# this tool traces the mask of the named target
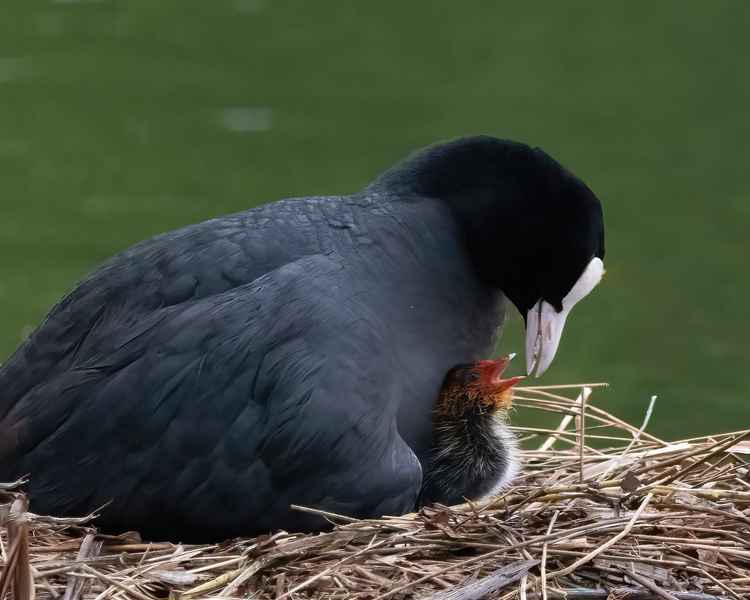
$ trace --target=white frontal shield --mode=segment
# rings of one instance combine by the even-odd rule
[[[527,375],[541,376],[547,369],[554,359],[568,314],[575,304],[590,293],[600,281],[604,273],[603,261],[596,256],[589,263],[579,278],[562,301],[562,309],[559,313],[552,305],[543,300],[539,300],[529,311],[527,315],[526,344]]]

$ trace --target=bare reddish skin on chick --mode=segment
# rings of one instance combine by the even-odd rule
[[[506,356],[495,360],[483,360],[455,367],[448,372],[442,386],[436,408],[437,417],[457,419],[473,413],[499,410],[506,411],[512,406],[513,386],[525,378],[517,375],[503,380],[502,376],[511,358]]]

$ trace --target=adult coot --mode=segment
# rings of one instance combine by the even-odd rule
[[[507,426],[507,413],[512,404],[513,388],[523,377],[501,378],[513,354],[495,360],[483,360],[455,366],[447,373],[435,405],[433,421],[433,448],[429,462],[425,465],[420,504],[430,503],[436,497],[444,503],[454,504],[487,496],[499,489],[515,475],[518,469],[517,444],[516,438]]]
[[[421,462],[429,459],[432,443],[432,408],[445,374],[455,364],[476,360],[492,350],[508,298],[527,320],[527,371],[540,375],[554,358],[567,313],[602,278],[604,253],[602,209],[591,189],[538,148],[490,137],[469,137],[423,149],[381,175],[363,191],[349,196],[288,199],[157,236],[117,255],[80,283],[0,369],[0,481],[29,473],[32,510],[60,515],[81,515],[108,503],[98,523],[107,530],[138,529],[151,538],[210,540],[280,528],[303,531],[324,525],[317,517],[288,509],[294,503],[362,517],[399,513],[414,508],[422,483]]]

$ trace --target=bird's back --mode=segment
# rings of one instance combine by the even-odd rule
[[[63,300],[52,309],[44,321],[0,368],[0,419],[26,394],[36,385],[99,354],[105,353],[116,339],[135,335],[150,322],[149,315],[160,309],[180,305],[219,294],[248,283],[288,262],[336,243],[320,233],[326,218],[326,203],[340,203],[338,198],[309,198],[283,201],[193,225],[160,235],[135,245],[114,256],[79,283]]]

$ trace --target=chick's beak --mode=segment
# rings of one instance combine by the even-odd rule
[[[486,361],[490,369],[489,374],[489,382],[494,385],[500,383],[502,381],[502,376],[507,367],[510,362],[516,355],[514,352],[510,354],[491,361]]]
[[[512,406],[513,400],[513,386],[524,379],[524,376],[515,376],[510,378],[502,380],[495,386],[494,403],[496,408],[506,410]]]
[[[490,382],[496,407],[501,408],[509,408],[512,403],[512,392],[511,388],[524,379],[524,376],[516,376],[505,379],[502,376],[510,361],[514,358],[515,354],[510,354],[491,362],[491,373]]]
[[[515,376],[508,379],[501,380],[497,386],[499,392],[505,392],[510,389],[514,386],[521,381],[525,379],[525,376]]]
[[[478,367],[483,383],[495,386],[507,380],[503,380],[502,376],[511,360],[516,356],[515,352],[496,359],[479,361]]]

